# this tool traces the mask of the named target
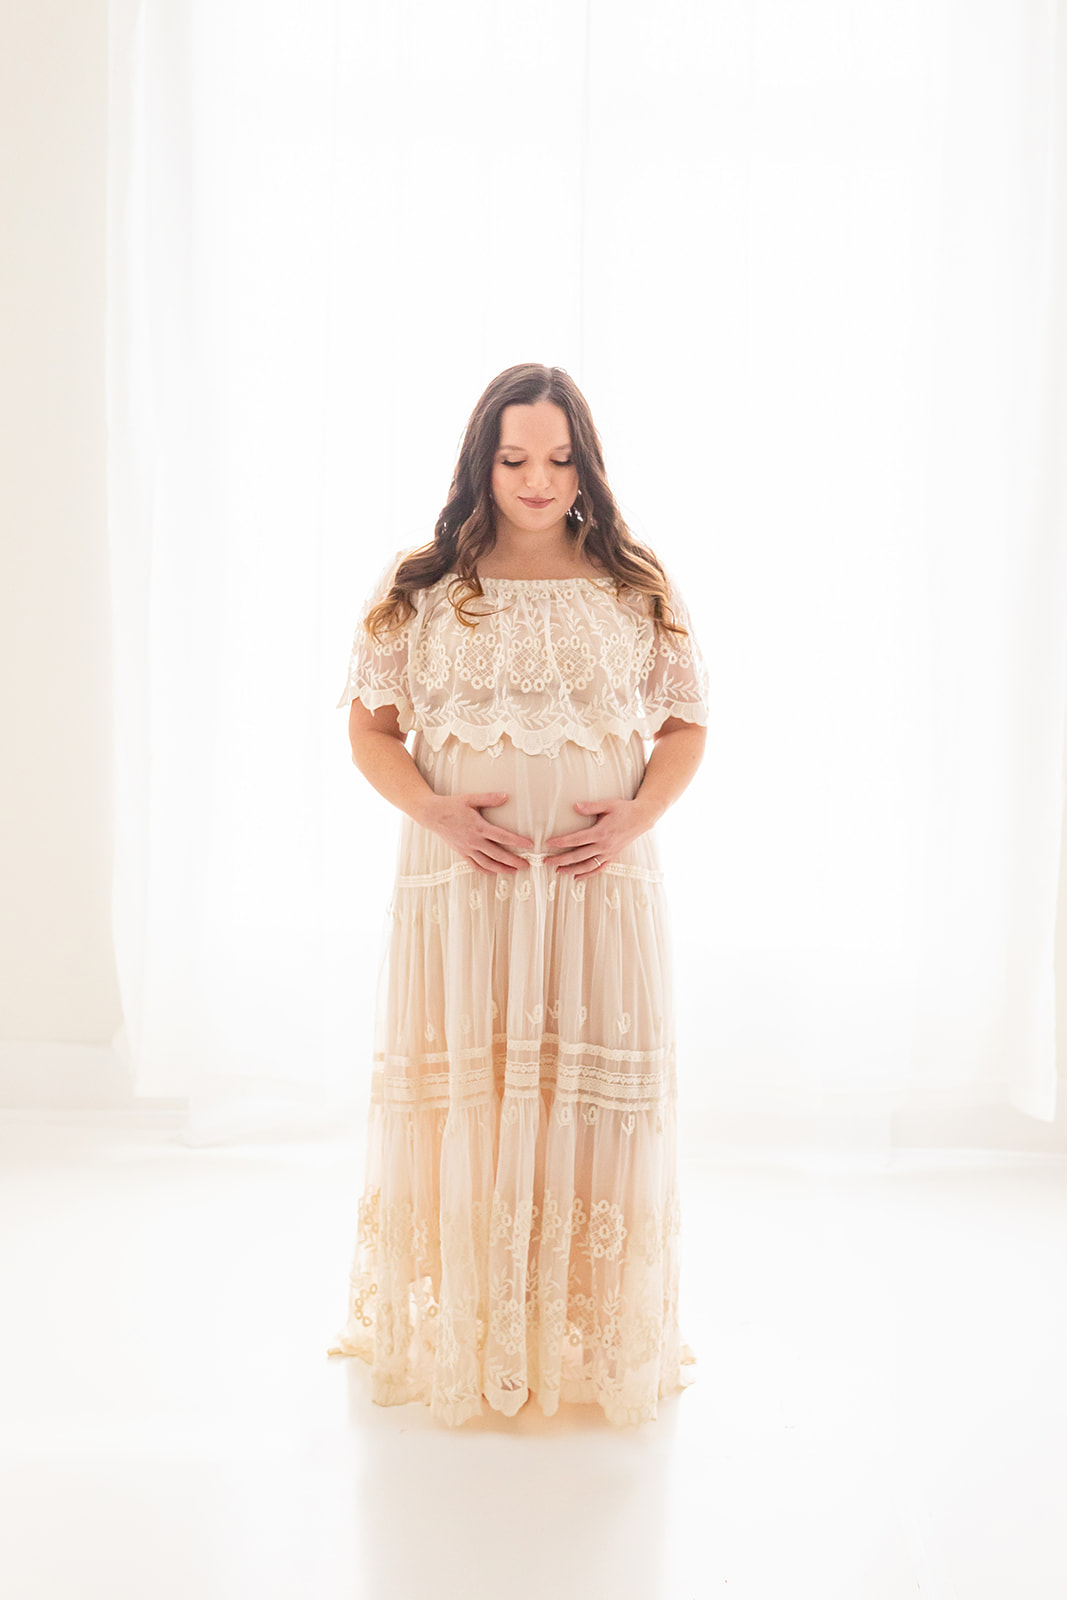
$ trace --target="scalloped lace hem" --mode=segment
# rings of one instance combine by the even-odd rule
[[[452,719],[437,726],[424,724],[419,730],[430,748],[438,751],[452,737],[480,752],[499,744],[505,736],[520,750],[529,755],[557,755],[564,744],[570,742],[587,749],[596,750],[608,736],[629,740],[636,732],[649,741],[668,719],[677,717],[699,726],[706,726],[707,709],[701,702],[672,701],[645,714],[619,718],[601,717],[589,723],[574,721],[556,724],[549,728],[530,727],[511,715],[501,715],[479,724]],[[397,708],[400,731],[406,736],[417,726],[411,701],[391,690],[353,687],[347,688],[336,706],[341,709],[357,697],[367,709],[374,711],[389,703]]]
[[[704,727],[706,712],[702,705],[689,702],[673,702],[648,715],[623,718],[602,718],[591,724],[571,723],[547,729],[529,728],[512,717],[501,717],[484,724],[466,723],[454,720],[439,727],[423,727],[420,731],[428,746],[436,752],[452,737],[480,752],[490,750],[506,737],[524,754],[556,756],[567,742],[595,751],[609,736],[628,741],[636,733],[650,740],[668,719],[676,717]]]
[[[352,1333],[347,1327],[336,1334],[327,1349],[327,1356],[356,1357],[368,1365],[372,1372],[372,1403],[383,1406],[421,1403],[429,1407],[434,1418],[453,1428],[483,1413],[483,1398],[492,1410],[511,1418],[531,1399],[536,1400],[545,1418],[556,1415],[560,1403],[598,1404],[609,1423],[619,1428],[656,1420],[659,1406],[653,1401],[637,1407],[623,1405],[592,1378],[564,1378],[554,1386],[532,1384],[509,1390],[487,1383],[479,1394],[453,1395],[447,1399],[434,1396],[428,1384],[391,1378],[373,1371],[373,1347],[365,1329]],[[677,1368],[661,1377],[657,1394],[658,1401],[686,1389],[696,1380],[697,1357],[688,1343],[680,1343]]]
[[[374,711],[387,704],[392,704],[397,708],[402,732],[410,732],[415,725],[413,703],[409,698],[393,688],[374,688],[349,681],[336,705],[335,710],[348,706],[357,697],[368,710]]]

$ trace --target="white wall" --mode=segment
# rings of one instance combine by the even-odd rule
[[[0,12],[0,361],[0,744],[3,754],[0,798],[0,1040],[107,1045],[121,1019],[110,937],[108,614],[105,508],[105,284],[107,0],[8,0]]]
[[[0,14],[0,675],[0,772],[0,1104],[119,1104],[129,1095],[110,1042],[122,1020],[110,936],[110,748],[105,456],[105,309],[107,0],[81,0],[76,7],[49,0],[8,0]],[[896,1131],[919,1141],[1005,1143],[1062,1148],[1065,1130],[992,1111],[966,1131],[958,1119]],[[1057,972],[1062,1072],[1067,1069],[1067,865],[1065,857]]]

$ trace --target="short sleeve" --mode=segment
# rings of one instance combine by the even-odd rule
[[[367,632],[364,623],[370,609],[384,598],[393,584],[396,571],[407,551],[401,550],[395,554],[380,573],[363,605],[352,643],[345,685],[335,709],[349,705],[356,697],[370,710],[375,710],[388,703],[397,706],[401,731],[409,732],[415,724],[408,673],[410,636],[418,612],[398,627],[383,632],[377,641]]]
[[[687,635],[683,636],[656,629],[653,646],[643,667],[640,679],[640,689],[648,722],[656,729],[673,716],[707,727],[709,719],[709,676],[685,601],[671,575],[667,572],[668,600],[673,620],[687,629]]]

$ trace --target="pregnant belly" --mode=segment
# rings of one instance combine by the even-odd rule
[[[436,793],[481,793],[504,790],[508,797],[502,804],[480,808],[485,819],[533,839],[532,851],[543,852],[546,838],[585,829],[595,822],[595,815],[575,811],[575,801],[634,797],[642,781],[647,760],[643,739],[635,732],[628,740],[608,735],[594,752],[567,741],[556,756],[526,754],[504,736],[495,756],[450,737],[439,751],[432,750],[417,730],[411,754],[424,778]],[[443,841],[437,840],[444,858],[456,855]]]

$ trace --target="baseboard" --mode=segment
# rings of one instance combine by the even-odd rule
[[[898,1150],[998,1151],[1067,1156],[1067,1093],[1060,1093],[1055,1118],[1048,1122],[1001,1104],[865,1104],[860,1100],[846,1107],[815,1103],[809,1107],[739,1106],[706,1106],[689,1110],[679,1125],[679,1147],[681,1154],[707,1154],[709,1150],[768,1149],[810,1149],[877,1153]]]
[[[855,1101],[847,1108],[818,1104],[811,1106],[686,1106],[679,1127],[680,1154],[705,1155],[711,1150],[818,1148],[824,1150],[955,1149],[1067,1154],[1067,1093],[1061,1093],[1055,1119],[1047,1122],[1000,1104],[905,1104]],[[111,1116],[123,1122],[175,1124],[187,1120],[188,1100],[134,1095],[122,1030],[110,1045],[43,1041],[0,1041],[0,1113],[35,1114],[53,1119],[96,1120]]]

